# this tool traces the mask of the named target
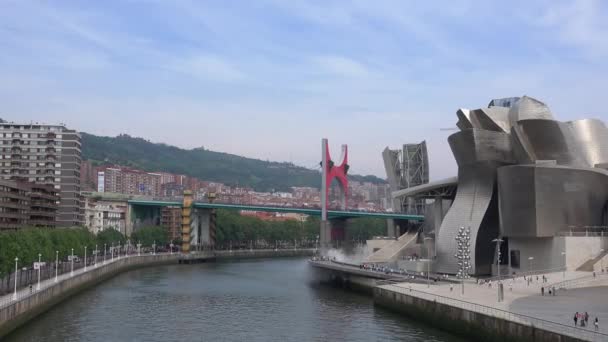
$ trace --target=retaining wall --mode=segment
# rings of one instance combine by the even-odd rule
[[[482,341],[524,341],[547,342],[551,341],[570,342],[577,342],[582,340],[563,335],[553,332],[487,315],[428,300],[377,287],[373,289],[374,304],[404,314],[413,319],[423,321],[433,326],[465,337],[469,340]]]

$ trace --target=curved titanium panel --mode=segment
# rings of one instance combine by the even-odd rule
[[[603,164],[608,163],[608,130],[602,121],[595,119],[584,119],[566,123],[571,126],[574,138],[579,142],[581,151],[588,164],[593,167],[598,164]]]
[[[509,121],[511,126],[514,126],[518,121],[523,120],[536,119],[553,120],[553,116],[551,112],[547,106],[542,102],[530,97],[524,96],[513,104],[509,110]]]
[[[484,108],[472,110],[470,115],[472,120],[477,123],[476,128],[493,131],[500,132],[509,133],[511,126],[509,120],[509,109],[505,107],[490,107],[488,108]]]
[[[458,118],[457,127],[463,130],[474,128],[470,118],[470,111],[467,109],[459,109],[456,114]]]
[[[444,219],[439,229],[440,233],[436,238],[436,249],[437,257],[435,271],[454,274],[458,271],[455,257],[456,251],[455,237],[460,227],[470,227],[471,236],[471,274],[479,274],[490,273],[493,251],[490,240],[498,236],[499,227],[497,211],[497,196],[495,195],[496,169],[500,166],[513,162],[510,150],[509,134],[490,131],[471,129],[453,134],[448,139],[453,152],[459,166],[458,188],[455,200]]]
[[[508,133],[504,133],[484,130],[472,129],[467,130],[455,133],[449,136],[448,141],[458,165],[461,166],[476,162],[487,161],[499,161],[507,163],[514,163],[514,159],[511,150],[511,141]]]
[[[575,138],[571,125],[553,120],[540,120],[534,119],[519,121],[516,126],[520,131],[516,131],[514,135],[525,148],[530,159],[533,163],[539,160],[554,160],[560,165],[567,165],[579,167],[588,167],[590,166],[583,157],[579,143]],[[528,162],[528,160],[520,160],[520,162]]]
[[[434,271],[444,273],[455,274],[458,270],[457,260],[454,256],[457,252],[455,237],[460,227],[470,227],[470,238],[471,244],[470,249],[471,265],[470,274],[489,273],[492,260],[492,247],[489,242],[498,235],[499,227],[497,222],[483,222],[492,202],[496,173],[496,169],[500,164],[489,162],[468,165],[459,168],[459,184],[456,197],[446,216],[443,220],[436,238],[436,261]],[[486,253],[480,252],[483,248],[487,249]]]
[[[514,237],[553,237],[560,231],[567,230],[569,226],[596,226],[605,225],[604,211],[608,198],[608,172],[598,169],[584,169],[560,166],[524,165],[515,165],[498,168],[498,180],[501,234],[505,236]]]

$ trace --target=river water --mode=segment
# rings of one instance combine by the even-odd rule
[[[371,298],[323,286],[310,286],[311,271],[304,258],[290,259],[265,259],[190,265],[174,265],[140,269],[124,273],[76,295],[29,322],[4,339],[6,341],[194,341],[446,341],[453,342],[462,340],[445,333],[374,306]]]

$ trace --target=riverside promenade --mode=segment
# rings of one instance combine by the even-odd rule
[[[498,302],[497,282],[478,284],[474,281],[466,281],[463,296],[460,284],[435,283],[431,285],[389,281],[374,288],[374,300],[378,304],[437,325],[443,325],[446,330],[458,332],[478,339],[547,341],[608,341],[608,308],[604,301],[607,291],[599,286],[608,285],[608,274],[592,275],[588,272],[553,272],[545,275],[546,281],[542,281],[542,275],[532,275],[530,283],[522,277],[502,280],[504,288],[504,299]],[[587,311],[590,317],[587,327],[574,326],[573,315],[577,312],[582,313]],[[592,323],[595,317],[599,317],[600,327],[596,332]],[[549,295],[549,289],[557,288],[555,295]],[[544,295],[541,294],[541,287],[545,288]]]

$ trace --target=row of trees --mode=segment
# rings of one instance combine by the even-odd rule
[[[282,241],[305,240],[316,240],[319,231],[320,223],[318,218],[310,216],[306,221],[302,222],[294,220],[278,221],[265,221],[255,217],[243,216],[233,211],[225,210],[217,210],[217,224],[216,239],[218,244],[224,244],[230,241],[236,242],[243,241],[258,241],[263,240],[267,242]],[[350,221],[346,227],[346,234],[350,239],[359,240],[366,240],[374,236],[382,235],[386,235],[386,220],[382,219],[368,218],[360,218]]]
[[[108,246],[112,245],[124,244],[127,238],[117,230],[109,229],[95,235],[84,228],[63,228],[53,229],[28,228],[19,230],[0,233],[0,277],[14,269],[14,257],[19,257],[19,264],[31,266],[33,262],[38,261],[38,253],[42,253],[42,260],[51,262],[55,260],[55,251],[59,251],[59,258],[64,261],[74,248],[74,255],[83,256],[85,245],[90,256],[96,245],[99,250],[103,249],[104,244]],[[320,223],[318,218],[312,216],[302,222],[294,220],[278,221],[265,221],[258,218],[247,216],[242,216],[236,212],[227,210],[217,210],[217,220],[216,241],[218,245],[224,245],[230,242],[264,241],[268,243],[273,243],[277,241],[313,241],[317,239]],[[386,228],[385,219],[361,218],[348,222],[346,235],[351,239],[358,240],[365,240],[377,235],[384,235]],[[132,246],[140,243],[144,246],[151,246],[154,242],[158,246],[164,246],[169,243],[167,229],[157,226],[150,226],[138,229],[131,235],[130,239]],[[179,244],[179,240],[172,243]]]

